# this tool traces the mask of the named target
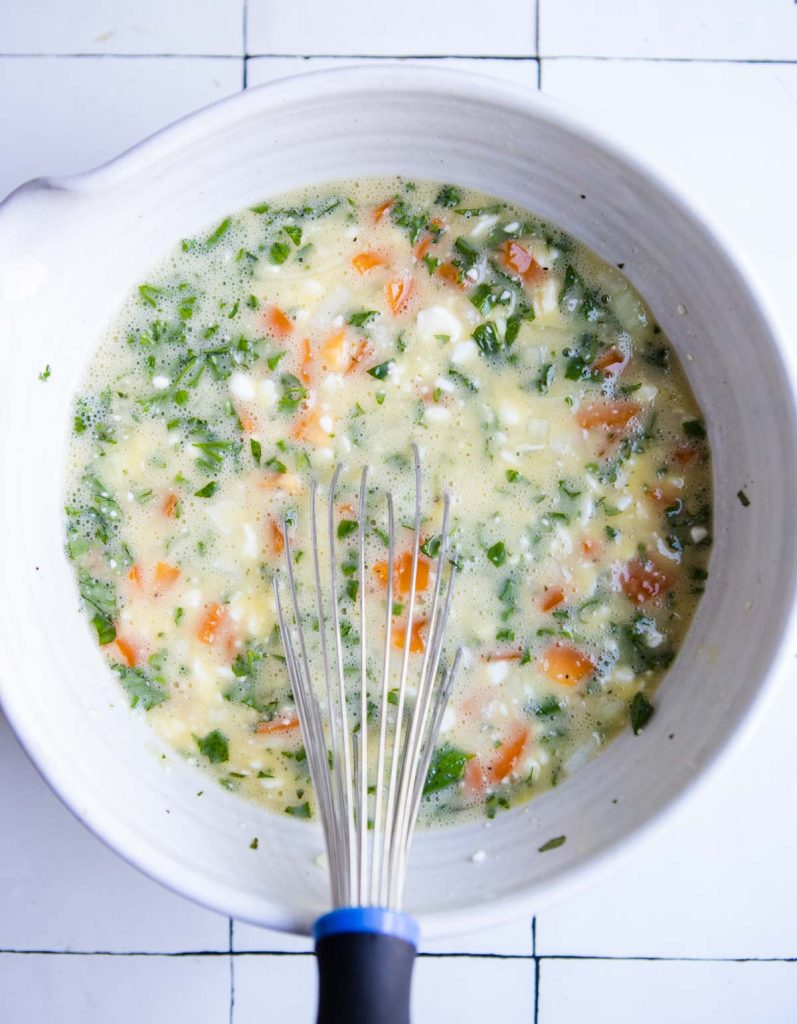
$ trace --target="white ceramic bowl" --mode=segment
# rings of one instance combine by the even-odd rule
[[[0,412],[0,564],[4,580],[0,602],[0,674],[5,712],[35,763],[71,809],[106,842],[155,879],[224,913],[279,928],[303,930],[327,903],[326,876],[313,862],[322,845],[316,828],[268,814],[213,785],[157,742],[144,720],[130,711],[78,608],[74,578],[63,551],[62,466],[72,399],[97,338],[125,295],[181,237],[193,235],[230,212],[290,187],[361,175],[402,173],[480,188],[550,218],[611,262],[621,262],[677,348],[705,414],[714,457],[715,531],[708,586],[687,640],[657,697],[657,713],[642,737],[627,732],[574,778],[531,804],[499,815],[492,824],[473,824],[417,836],[407,902],[429,934],[480,926],[526,912],[588,878],[655,823],[734,741],[762,696],[786,631],[796,580],[797,434],[790,374],[773,330],[741,268],[694,211],[652,173],[552,101],[494,80],[417,67],[384,66],[317,73],[280,81],[216,105],[162,132],[101,169],[69,179],[36,181],[15,193],[0,212],[0,343],[3,352]],[[567,843],[555,851],[538,854],[540,844],[566,833]],[[53,376],[43,385],[36,377],[48,362]],[[753,503],[745,509],[735,495],[743,487]],[[471,862],[476,849],[488,854],[482,863]],[[248,848],[254,835],[261,837],[257,854]]]

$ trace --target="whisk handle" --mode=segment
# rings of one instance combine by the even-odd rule
[[[367,907],[336,910],[317,920],[314,930],[315,947],[319,976],[319,993],[317,1024],[409,1024],[411,978],[418,940],[418,927],[409,916],[380,908]]]

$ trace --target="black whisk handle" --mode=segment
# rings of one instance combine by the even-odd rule
[[[371,907],[338,910],[324,916],[316,924],[314,931],[319,983],[317,1024],[409,1024],[411,979],[417,944],[418,931],[414,921],[406,915]]]

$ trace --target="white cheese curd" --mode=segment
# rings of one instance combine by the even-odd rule
[[[67,468],[65,539],[91,628],[107,661],[109,698],[123,696],[196,771],[211,773],[222,787],[284,816],[318,818],[278,630],[272,582],[290,547],[311,662],[320,662],[308,505],[312,481],[317,481],[324,516],[331,474],[342,463],[333,510],[344,672],[350,707],[359,713],[359,596],[369,607],[368,746],[379,735],[384,618],[391,616],[394,691],[405,637],[410,645],[407,703],[414,706],[430,628],[444,493],[451,494],[450,556],[460,569],[440,665],[450,666],[458,646],[465,650],[426,782],[420,821],[434,825],[499,816],[509,807],[537,796],[580,768],[629,725],[632,703],[641,692],[656,707],[658,682],[677,652],[707,578],[712,505],[710,453],[700,411],[668,341],[620,272],[531,213],[450,184],[362,178],[268,199],[267,207],[233,212],[224,235],[205,246],[214,224],[131,285],[130,296],[99,343],[75,400]],[[414,502],[411,444],[421,448],[424,488],[413,623],[409,623]],[[392,607],[387,609],[387,490],[393,495],[396,539]],[[369,465],[364,574],[358,562],[359,473]],[[251,819],[241,807],[241,842],[252,842]],[[633,742],[644,757],[644,733]]]

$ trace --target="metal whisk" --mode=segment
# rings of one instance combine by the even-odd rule
[[[381,684],[369,695],[369,644],[372,631],[367,612],[366,557],[368,466],[361,473],[358,508],[358,536],[359,716],[352,715],[346,681],[338,593],[335,498],[342,467],[336,468],[329,490],[327,521],[328,543],[328,588],[324,589],[317,517],[318,484],[313,481],[310,497],[310,522],[315,601],[310,614],[301,611],[287,518],[283,525],[287,586],[292,608],[285,610],[279,573],[274,581],[277,615],[290,679],[325,838],[330,871],[333,911],[317,920],[314,931],[320,973],[318,1024],[336,1021],[395,1024],[408,1021],[410,977],[418,938],[417,924],[400,911],[412,838],[434,747],[461,656],[459,649],[449,668],[439,671],[444,637],[452,600],[457,567],[447,559],[450,497],[445,495],[432,593],[426,614],[426,642],[419,670],[412,655],[413,638],[422,621],[416,618],[418,570],[421,539],[422,478],[418,449],[413,444],[415,499],[410,586],[404,627],[394,625],[395,519],[392,493],[386,492],[387,538],[386,600],[381,655]],[[369,715],[377,714],[375,770],[369,772]],[[311,618],[318,647],[315,673],[305,627]],[[400,657],[393,656],[395,635],[400,641]],[[411,677],[417,680],[414,703],[411,699]]]

